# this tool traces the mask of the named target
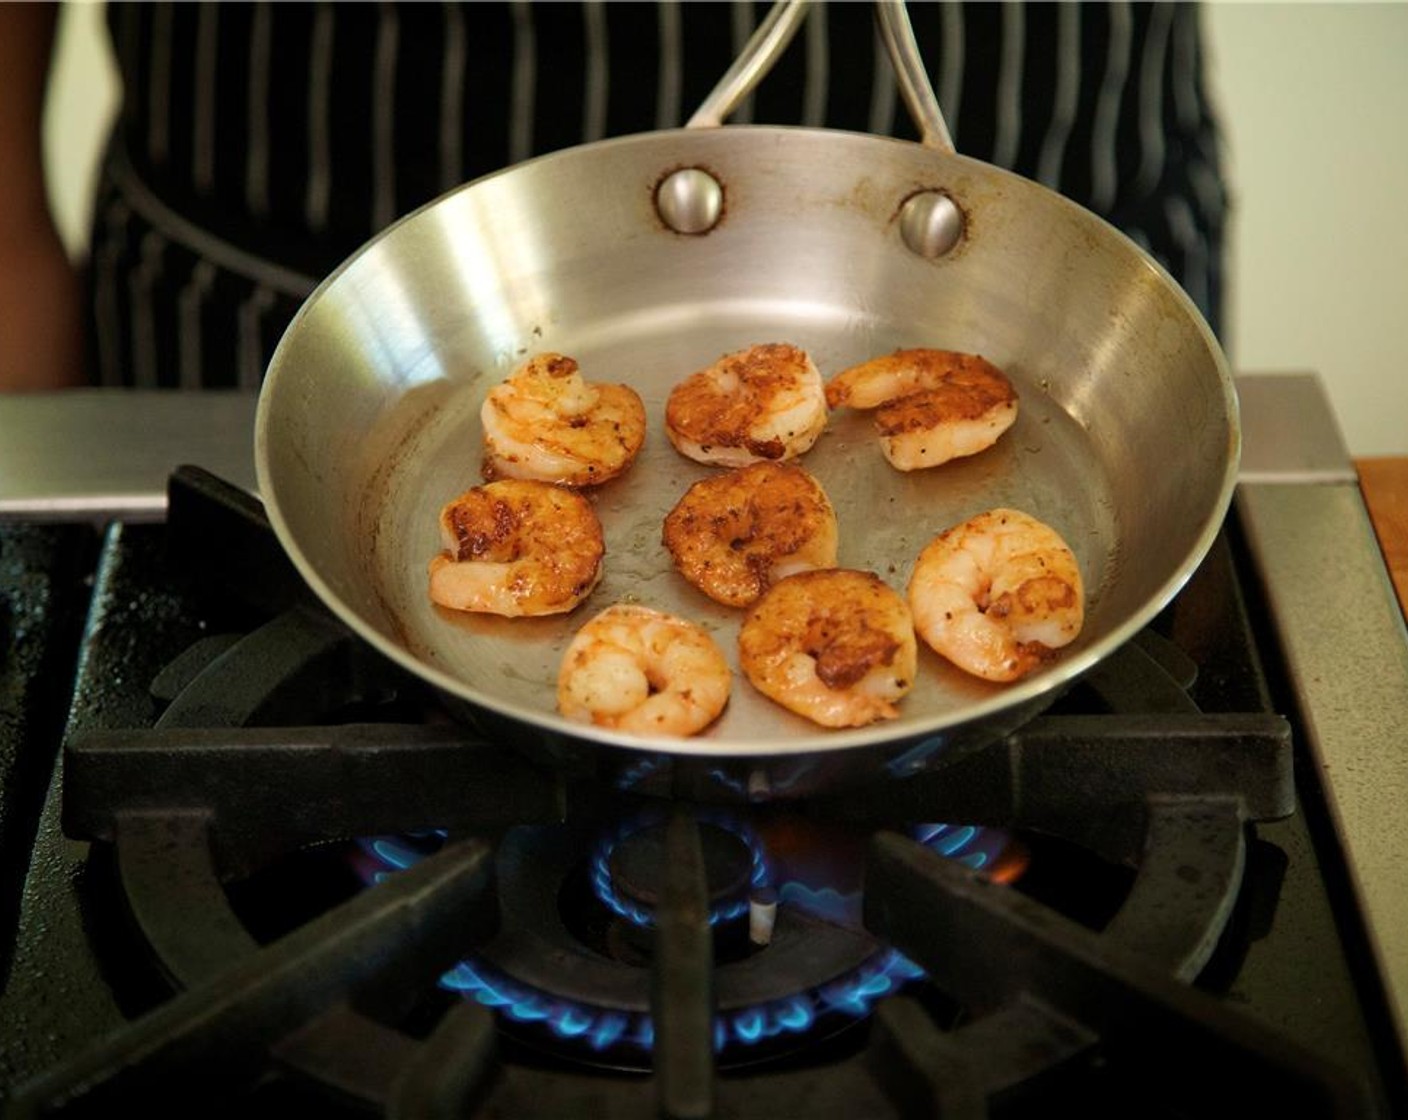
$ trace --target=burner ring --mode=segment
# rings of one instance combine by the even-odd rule
[[[568,920],[595,891],[593,864],[618,841],[648,827],[654,818],[646,815],[615,831],[583,861],[592,836],[569,826],[516,828],[505,835],[496,854],[496,881],[501,913],[498,933],[471,958],[463,960],[441,978],[440,986],[497,1011],[502,1026],[528,1044],[613,1068],[649,1069],[654,1038],[649,962],[615,958],[590,943]],[[866,1018],[879,1000],[925,974],[919,967],[860,928],[858,906],[852,914],[834,889],[813,890],[791,879],[778,892],[792,902],[780,910],[771,942],[740,959],[715,959],[715,1050],[724,1065],[756,1062],[837,1033]],[[919,842],[976,870],[1007,842],[984,829],[936,824],[917,828]],[[378,878],[419,861],[445,834],[433,832],[411,837],[367,839],[359,843],[384,869],[367,877]],[[755,876],[766,883],[768,869],[761,843],[745,824],[725,815],[721,828],[749,835]]]
[[[654,928],[650,880],[653,870],[646,858],[631,858],[631,842],[662,827],[666,818],[660,813],[645,814],[598,842],[590,860],[592,883],[597,897],[619,916],[641,928]],[[725,850],[725,842],[713,844],[706,853],[712,898],[708,919],[711,925],[732,921],[748,913],[750,893],[771,885],[771,875],[761,841],[745,823],[725,814],[704,812],[699,814],[700,826],[708,826],[741,843],[747,854],[736,861],[747,865],[736,868],[728,866],[733,853]],[[624,878],[623,890],[616,885]]]
[[[641,964],[612,958],[586,944],[564,917],[564,893],[576,889],[591,898],[590,865],[581,855],[591,847],[591,836],[575,828],[559,826],[516,828],[505,835],[495,855],[500,918],[497,935],[441,978],[441,986],[498,1011],[503,1027],[531,1045],[617,1068],[649,1068],[653,1039],[650,968]],[[836,1032],[862,1018],[874,1001],[920,973],[907,959],[882,947],[869,933],[809,914],[802,907],[787,907],[779,914],[771,943],[744,958],[715,964],[715,1048],[726,1061],[751,1061]],[[374,857],[384,874],[424,857],[421,843],[383,837],[360,842],[362,851]],[[802,972],[787,961],[805,960]],[[433,834],[419,838],[434,844]]]

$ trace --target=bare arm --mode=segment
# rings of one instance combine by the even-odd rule
[[[0,3],[0,390],[57,388],[83,381],[83,352],[79,282],[51,219],[45,185],[41,133],[43,104],[59,7],[55,3]]]

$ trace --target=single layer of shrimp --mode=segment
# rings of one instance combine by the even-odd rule
[[[559,709],[568,719],[631,733],[686,737],[703,730],[719,716],[728,702],[732,674],[722,652],[707,633],[695,623],[643,606],[619,604],[610,606],[586,623],[575,635],[564,654],[558,678],[557,695]]]
[[[502,480],[469,490],[444,506],[439,517],[444,550],[429,562],[430,599],[446,608],[516,617],[565,613],[575,608],[600,581],[605,548],[602,527],[590,503],[579,493],[546,483],[523,480]]]
[[[955,458],[971,455],[990,447],[1015,421],[1018,409],[1017,393],[1003,372],[980,356],[929,349],[908,349],[847,368],[826,385],[829,406],[876,410],[874,421],[886,459],[899,470],[908,471],[935,466]]]
[[[507,478],[530,479],[572,486],[596,485],[620,475],[630,467],[645,440],[646,416],[641,397],[629,386],[585,381],[574,358],[548,352],[530,359],[506,381],[489,391],[480,413],[485,439],[484,476],[488,479]]]
[[[749,611],[739,633],[740,663],[751,683],[765,695],[786,708],[827,727],[854,727],[899,715],[895,703],[913,687],[917,664],[917,644],[908,607],[900,596],[872,573],[841,569],[795,574],[775,584]]]
[[[825,391],[820,373],[806,352],[786,343],[760,345],[727,355],[673,387],[666,404],[666,432],[673,445],[684,455],[699,462],[731,467],[796,458],[811,448],[823,431],[827,418]]]
[[[1021,511],[999,508],[980,514],[944,532],[921,551],[907,591],[917,632],[935,651],[969,673],[991,681],[1010,682],[1029,673],[1076,637],[1083,625],[1084,597],[1081,575],[1074,554],[1055,530]]]
[[[664,520],[663,539],[679,571],[692,584],[717,601],[730,606],[749,606],[776,581],[798,572],[835,567],[839,537],[835,512],[819,483],[799,466],[762,462],[701,480],[689,489]]]

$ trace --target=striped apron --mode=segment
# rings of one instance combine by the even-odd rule
[[[614,135],[680,126],[723,74],[767,8],[751,2],[520,3],[109,4],[107,16],[123,87],[123,103],[101,169],[90,251],[91,367],[101,384],[152,387],[256,387],[283,329],[319,279],[396,217],[467,181],[534,155]],[[1221,176],[1218,127],[1204,87],[1199,9],[1186,4],[974,4],[910,2],[916,36],[959,150],[1041,182],[1113,222],[1167,267],[1218,330],[1226,195]],[[812,15],[773,73],[734,116],[735,121],[833,127],[915,139],[867,3],[828,3]]]

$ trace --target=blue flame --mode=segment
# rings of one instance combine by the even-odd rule
[[[598,845],[591,858],[591,878],[597,896],[621,917],[643,928],[653,928],[654,916],[649,909],[619,894],[614,887],[609,862],[617,844],[644,828],[661,823],[664,818],[658,814],[648,814],[623,827]],[[698,819],[730,831],[746,844],[751,858],[750,883],[755,888],[766,886],[770,883],[770,872],[761,843],[753,831],[741,822],[724,814],[704,813]],[[710,911],[709,920],[711,925],[734,920],[745,915],[750,907],[746,898],[717,903]]]
[[[779,902],[791,904],[815,916],[838,925],[858,926],[860,922],[860,911],[861,895],[859,891],[843,893],[829,887],[814,889],[797,880],[790,880],[779,889]]]
[[[923,970],[896,950],[890,949],[874,958],[851,976],[822,988],[819,995],[827,1006],[857,1017],[863,1017],[869,1014],[874,1002],[912,980],[923,977]]]
[[[405,870],[419,861],[421,854],[392,838],[378,838],[371,843],[372,853],[396,870]]]
[[[973,870],[979,870],[995,860],[1007,845],[1010,836],[1001,830],[986,829],[970,825],[928,824],[919,826],[915,832],[916,839],[941,855],[955,860]]]
[[[981,869],[1005,847],[1008,841],[1007,833],[966,825],[958,826],[936,823],[916,826],[913,832],[914,838],[937,853],[975,870]],[[862,895],[860,891],[841,892],[831,887],[815,888],[799,880],[789,880],[779,888],[779,899],[823,920],[854,928],[861,927]]]
[[[654,1032],[647,1017],[617,1010],[589,1008],[566,1000],[552,1000],[542,993],[510,980],[479,961],[463,960],[441,977],[440,986],[463,995],[498,1011],[515,1021],[543,1023],[561,1038],[582,1040],[595,1051],[603,1051],[623,1040],[631,1041],[648,1050]]]
[[[721,786],[746,797],[748,793],[746,784],[718,767],[708,770],[708,776],[712,777]]]
[[[656,758],[646,758],[630,766],[617,777],[615,785],[620,789],[628,790],[639,784],[661,768],[663,761]]]
[[[560,1038],[579,1040],[598,1053],[623,1042],[645,1052],[651,1049],[655,1035],[650,1015],[587,1007],[563,1000],[554,1000],[505,978],[481,962],[462,960],[440,980],[441,986],[501,1012],[511,1020],[543,1024]],[[715,1017],[714,1048],[720,1052],[733,1042],[749,1046],[787,1034],[804,1034],[829,1010],[857,1018],[868,1015],[876,1001],[924,973],[895,950],[888,950],[851,975],[815,991]]]
[[[901,778],[920,772],[927,767],[929,760],[947,746],[948,740],[943,736],[934,736],[925,740],[886,763],[886,768],[893,776]]]
[[[645,1055],[653,1048],[655,1032],[651,1015],[625,1010],[593,1007],[549,995],[508,978],[483,961],[468,957],[441,976],[440,986],[497,1011],[511,1021],[544,1026],[560,1039],[571,1040],[598,1053],[623,1045]],[[838,1014],[859,1019],[869,1015],[878,1001],[925,974],[922,969],[896,950],[886,948],[851,973],[819,988],[773,1002],[717,1015],[714,1024],[714,1046],[717,1053],[735,1045],[751,1046],[783,1036],[805,1034],[824,1016]],[[916,827],[914,838],[940,854],[977,869],[996,857],[1008,841],[1006,833],[963,825],[929,824]],[[446,837],[442,831],[395,837],[381,837],[357,842],[380,867],[365,873],[374,882],[417,862]],[[844,925],[859,924],[860,892],[845,894],[828,887],[816,889],[794,880],[779,887],[779,901]],[[767,885],[770,872],[758,838],[734,820],[714,819],[715,823],[741,834],[754,854],[752,879],[755,886]],[[623,829],[611,841],[612,846],[631,832]],[[650,916],[642,911],[643,924],[649,924]]]
[[[711,768],[706,772],[718,785],[750,801],[759,801],[778,794],[788,792],[815,769],[815,763],[798,760],[789,766],[774,764],[766,771],[758,770],[750,773],[748,781],[737,778],[721,768]]]

